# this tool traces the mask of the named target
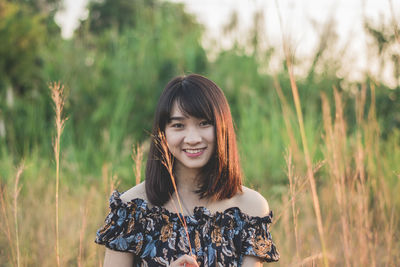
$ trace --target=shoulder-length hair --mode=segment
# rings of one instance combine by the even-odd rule
[[[215,136],[215,149],[208,163],[202,169],[198,182],[198,188],[197,192],[201,198],[210,198],[216,200],[220,200],[233,197],[237,193],[242,191],[242,174],[240,166],[235,132],[229,105],[222,91],[215,83],[201,75],[193,74],[185,76],[180,76],[176,77],[169,82],[164,89],[160,97],[157,107],[155,115],[150,147],[146,168],[146,181],[145,185],[147,198],[154,205],[163,205],[168,201],[174,192],[170,175],[167,169],[161,162],[162,153],[157,145],[160,141],[159,134],[165,134],[165,128],[170,119],[173,105],[176,101],[181,110],[187,115],[198,118],[205,119],[212,122],[214,126]]]

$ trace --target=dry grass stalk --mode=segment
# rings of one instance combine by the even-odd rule
[[[362,118],[359,120],[357,125],[359,129],[357,137],[357,152],[358,159],[357,163],[365,165],[361,170],[361,166],[357,166],[357,171],[359,179],[357,185],[363,195],[359,197],[362,201],[360,209],[365,219],[362,230],[366,233],[366,236],[369,260],[373,265],[377,265],[377,252],[378,240],[382,235],[378,234],[379,229],[375,226],[380,224],[375,222],[379,219],[382,225],[387,225],[387,222],[391,220],[391,211],[393,208],[393,203],[390,197],[390,191],[386,181],[384,171],[385,167],[382,161],[380,139],[380,131],[378,122],[376,117],[375,96],[375,87],[373,83],[370,86],[371,99],[366,121]],[[361,95],[366,94],[366,86],[364,85],[361,91]],[[384,245],[388,244],[387,240],[384,240]]]
[[[290,267],[304,266],[306,264],[310,264],[308,265],[314,266],[315,264],[315,260],[323,258],[323,254],[322,253],[318,253],[313,255],[312,255],[305,258],[299,262],[297,263],[291,264]]]
[[[109,165],[108,163],[104,163],[102,166],[102,179],[104,187],[104,193],[106,198],[108,198],[115,189],[119,187],[120,182],[117,175],[113,175],[109,174]]]
[[[380,129],[378,121],[376,116],[375,93],[375,88],[374,84],[370,84],[371,94],[371,100],[370,107],[368,113],[368,120],[363,122],[361,126],[365,135],[365,149],[367,156],[367,171],[375,174],[373,179],[371,179],[371,184],[375,192],[379,195],[378,202],[381,212],[382,218],[385,222],[389,219],[390,215],[385,215],[385,210],[388,210],[390,213],[392,202],[391,204],[391,199],[386,197],[390,194],[388,186],[386,182],[385,175],[382,171],[384,168],[384,164],[382,161],[380,146]],[[363,90],[366,90],[365,86]]]
[[[340,216],[342,230],[343,252],[346,266],[351,266],[350,261],[351,251],[349,227],[348,210],[348,203],[345,179],[347,175],[345,166],[347,162],[346,157],[346,148],[347,148],[345,140],[346,133],[340,97],[339,97],[336,89],[334,91],[336,102],[336,107],[335,126],[332,125],[329,102],[325,94],[321,94],[325,134],[324,138],[327,150],[326,157],[334,185],[335,194],[338,205]]]
[[[134,162],[133,170],[135,175],[136,185],[140,183],[141,181],[141,165],[143,157],[143,148],[138,144],[135,146],[133,146],[132,151],[132,159]]]
[[[291,241],[291,238],[293,234],[293,231],[290,218],[290,206],[286,207],[288,208],[282,209],[280,216],[280,225],[284,226],[283,227],[283,235],[288,238],[285,240],[289,240]],[[292,202],[288,200],[289,196],[288,194],[282,194],[281,198],[281,202],[284,203],[290,203]],[[289,248],[293,251],[293,248],[291,244]],[[289,243],[293,244],[292,243],[292,242]]]
[[[387,252],[386,250],[387,259],[386,266],[394,266],[393,261],[392,249],[393,243],[393,235],[395,234],[394,223],[394,213],[395,211],[393,207],[390,218],[390,222],[388,226],[388,229],[385,231],[387,244]]]
[[[9,260],[9,262],[11,262],[15,265],[17,265],[17,261],[15,253],[13,244],[14,240],[11,235],[11,228],[8,215],[10,206],[7,201],[8,199],[7,191],[5,186],[1,185],[0,190],[0,200],[2,216],[2,221],[0,225],[1,225],[1,229],[7,238],[9,245],[10,243],[11,253],[7,255]]]
[[[110,175],[109,182],[109,186],[110,190],[108,191],[112,192],[117,188],[119,187],[120,181],[121,180],[119,180],[117,175],[112,175],[111,177]],[[108,195],[110,195],[109,193]]]
[[[65,102],[64,91],[64,86],[60,84],[60,82],[49,83],[49,87],[51,91],[51,96],[54,103],[55,117],[56,135],[53,141],[54,154],[56,163],[56,190],[55,194],[56,216],[55,220],[56,226],[56,256],[57,266],[61,265],[60,261],[59,240],[59,185],[60,161],[60,149],[61,135],[65,125],[67,118],[63,118],[63,110]]]
[[[305,159],[307,166],[307,174],[309,181],[311,189],[312,196],[314,208],[315,213],[317,221],[317,226],[320,238],[321,243],[324,262],[324,266],[329,266],[328,259],[326,255],[326,249],[323,224],[319,201],[314,174],[311,157],[309,153],[307,139],[305,133],[302,111],[301,110],[301,105],[297,85],[295,81],[290,60],[288,55],[286,58],[289,74],[291,86],[298,118],[299,125],[300,131],[303,147]]]
[[[104,185],[103,190],[105,191],[103,192],[106,198],[110,196],[110,194],[108,184],[109,180],[108,175],[108,168],[109,168],[107,163],[103,163],[101,169],[102,181],[102,185]]]
[[[165,135],[166,134],[162,133],[159,129],[158,134],[159,135],[155,138],[156,142],[156,145],[160,152],[162,157],[160,160],[167,170],[170,176],[178,202],[180,212],[176,212],[178,216],[179,219],[184,227],[190,251],[190,255],[192,255],[192,249],[187,226],[185,218],[183,214],[184,214],[183,208],[181,202],[176,184],[175,178],[173,174],[173,159],[168,147]],[[177,209],[177,208],[172,198],[171,198],[173,202],[175,209]]]
[[[79,252],[77,262],[78,267],[80,267],[82,266],[82,262],[83,244],[85,232],[87,226],[88,208],[88,203],[89,201],[87,200],[84,207],[81,207],[82,219],[82,224],[80,232],[79,245]]]
[[[371,238],[369,230],[370,226],[368,214],[368,210],[365,181],[365,175],[363,163],[364,159],[364,153],[360,144],[360,136],[358,133],[357,137],[357,141],[358,145],[355,157],[356,157],[356,175],[355,179],[358,178],[356,187],[357,189],[357,217],[356,215],[357,220],[358,238],[360,245],[364,249],[360,249],[360,262],[363,266],[369,262],[368,256],[369,254],[369,248],[368,244]]]
[[[356,165],[356,171],[355,175],[357,195],[359,200],[357,204],[358,219],[357,223],[359,227],[358,230],[358,235],[362,244],[360,250],[362,258],[361,259],[361,263],[376,267],[376,253],[375,246],[376,240],[374,232],[372,228],[372,215],[368,204],[370,199],[369,194],[368,182],[373,187],[375,192],[378,192],[385,187],[377,184],[376,183],[376,177],[372,177],[377,175],[376,164],[379,165],[377,152],[379,151],[379,146],[378,142],[379,138],[379,128],[377,124],[375,113],[375,99],[374,88],[372,85],[371,90],[371,103],[368,115],[368,122],[365,122],[362,116],[360,119],[356,136],[356,151],[354,156]],[[384,200],[384,196],[377,197],[381,210],[385,209],[382,207]],[[363,86],[361,94],[364,95],[366,90],[366,86]],[[365,146],[363,143],[362,133],[364,134],[365,142]],[[360,104],[357,108],[364,109]],[[381,189],[377,190],[378,185]],[[364,165],[367,160],[367,166]]]
[[[18,267],[21,265],[20,256],[19,238],[18,215],[18,198],[21,188],[19,185],[19,181],[24,168],[24,163],[20,163],[22,164],[18,167],[15,181],[13,201],[14,211],[14,217],[15,231],[16,245],[17,261],[17,265]]]
[[[371,85],[371,102],[367,116],[369,120],[365,120],[366,94],[365,84],[356,96],[356,121],[354,138],[347,138],[345,118],[343,112],[344,108],[341,94],[334,87],[334,97],[336,108],[335,120],[332,122],[329,103],[326,96],[322,94],[322,101],[324,128],[325,132],[324,139],[326,147],[325,156],[329,167],[328,172],[333,182],[341,226],[342,247],[346,266],[376,266],[385,263],[389,266],[394,262],[391,256],[393,252],[393,240],[395,236],[393,228],[393,205],[389,197],[390,193],[386,184],[383,171],[384,167],[380,162],[379,128],[375,114],[375,106],[374,89]],[[385,257],[380,257],[379,253],[384,253]]]
[[[300,258],[300,254],[299,250],[300,246],[298,234],[298,218],[299,210],[295,207],[296,201],[296,187],[298,180],[294,176],[291,151],[289,150],[286,157],[287,169],[287,175],[289,179],[289,187],[291,199],[292,212],[294,231],[295,240],[296,248],[296,255],[299,260]]]
[[[295,179],[299,185],[297,185],[297,189],[294,193],[294,195],[289,199],[285,201],[282,202],[284,203],[282,206],[281,211],[278,215],[274,215],[274,220],[271,224],[271,227],[276,223],[278,222],[280,218],[283,214],[292,204],[293,199],[297,200],[296,201],[300,200],[299,196],[306,188],[308,181],[306,177],[300,177]],[[313,169],[314,173],[318,172],[319,169],[324,165],[324,161],[323,161],[316,163]],[[301,183],[299,182],[302,181]]]
[[[283,117],[288,136],[289,136],[290,146],[294,151],[294,155],[300,155],[299,149],[295,138],[293,133],[294,133],[292,126],[290,122],[290,117],[291,119],[293,115],[289,105],[280,85],[278,78],[274,75],[274,86],[280,100],[281,105],[282,107]]]
[[[317,226],[321,244],[324,264],[326,267],[329,266],[329,261],[328,263],[326,244],[324,234],[324,230],[320,208],[319,200],[317,192],[316,184],[314,176],[312,161],[309,153],[307,139],[305,133],[303,118],[300,99],[296,82],[294,77],[292,64],[291,55],[287,42],[282,33],[282,39],[284,52],[289,75],[291,87],[295,105],[300,131],[303,147],[304,155],[307,167],[307,176],[309,180],[312,196],[314,211],[316,216]],[[282,18],[279,9],[278,1],[276,0],[275,3],[278,11],[278,15],[282,32],[283,32],[282,25]]]

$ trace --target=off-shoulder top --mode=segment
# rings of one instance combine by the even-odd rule
[[[279,260],[279,254],[272,240],[269,228],[273,215],[272,211],[265,217],[250,216],[244,213],[236,206],[214,214],[204,207],[196,207],[192,216],[185,216],[188,235],[177,213],[173,213],[162,207],[158,206],[149,207],[147,201],[139,198],[134,199],[127,203],[121,202],[119,191],[114,191],[110,198],[110,212],[106,218],[104,226],[98,230],[95,242],[104,245],[110,249],[118,251],[135,253],[134,267],[141,266],[169,266],[170,262],[185,254],[190,254],[190,250],[202,267],[210,266],[241,266],[244,256],[249,255],[258,257],[263,261],[271,262]]]

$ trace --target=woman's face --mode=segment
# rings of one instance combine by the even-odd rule
[[[214,152],[215,136],[214,125],[206,119],[200,119],[190,116],[185,115],[180,109],[176,101],[174,102],[171,113],[171,117],[165,128],[166,140],[170,151],[175,158],[175,168],[179,174],[184,174],[184,172],[191,172],[195,171],[199,172],[208,162]]]

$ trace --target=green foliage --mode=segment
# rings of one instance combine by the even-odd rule
[[[16,155],[20,155],[29,152],[37,143],[41,143],[43,136],[48,137],[46,130],[48,122],[44,115],[52,112],[47,99],[46,82],[43,78],[44,74],[43,69],[43,61],[40,53],[44,46],[47,38],[47,29],[42,15],[35,13],[27,6],[2,1],[0,11],[0,51],[0,120],[5,126],[5,132],[2,133],[1,142],[7,144],[9,150]]]
[[[65,111],[68,118],[62,141],[65,162],[71,162],[82,173],[89,173],[98,178],[102,166],[109,163],[123,181],[129,181],[132,163],[130,156],[132,144],[147,142],[151,129],[154,110],[161,91],[167,82],[175,75],[194,72],[207,75],[221,87],[227,96],[236,125],[243,166],[248,182],[256,186],[262,186],[266,180],[278,188],[286,182],[284,152],[291,137],[300,143],[296,116],[282,113],[282,104],[275,89],[274,78],[279,83],[289,107],[294,110],[291,87],[285,64],[282,59],[281,69],[272,76],[269,70],[270,59],[279,57],[273,47],[262,48],[260,41],[263,34],[261,24],[263,17],[259,13],[255,15],[254,28],[242,39],[249,41],[236,40],[232,49],[219,51],[214,61],[209,61],[201,42],[203,27],[197,23],[193,16],[185,12],[183,5],[154,0],[149,1],[141,0],[136,1],[118,0],[90,1],[88,15],[70,41],[61,39],[58,27],[54,25],[54,14],[60,7],[60,0],[1,2],[0,38],[6,41],[0,42],[0,126],[5,125],[5,134],[0,130],[1,147],[4,157],[14,158],[14,162],[33,153],[41,153],[46,160],[52,156],[51,139],[54,133],[52,105],[46,83],[50,81],[60,81],[66,85],[67,99]],[[306,133],[315,162],[322,156],[319,146],[321,139],[320,129],[322,124],[320,95],[322,91],[332,100],[334,87],[345,96],[348,132],[352,132],[355,123],[354,94],[363,86],[359,83],[351,83],[337,76],[337,72],[343,62],[331,52],[337,40],[334,33],[334,22],[330,21],[323,27],[330,31],[323,34],[309,69],[304,71],[306,77],[296,77],[305,120]],[[400,124],[399,89],[391,89],[366,77],[365,85],[375,84],[377,111],[383,137],[392,140],[392,133]],[[371,27],[369,31],[373,36],[381,35],[392,43],[394,37],[385,31]],[[237,29],[237,17],[233,16],[231,23],[225,30],[227,35],[234,36]],[[288,120],[294,129],[290,138],[284,116],[288,116]],[[293,58],[294,64],[302,65]]]
[[[33,11],[36,13],[40,13],[49,15],[53,14],[59,9],[62,2],[62,0],[42,0],[38,1],[34,0],[15,0],[11,1],[19,5],[23,5],[28,7]]]
[[[69,117],[65,133],[65,145],[74,147],[80,153],[72,153],[74,160],[87,164],[83,168],[94,166],[89,171],[99,170],[98,166],[105,162],[111,162],[118,169],[121,160],[121,152],[128,144],[128,153],[133,142],[142,142],[148,138],[151,131],[154,109],[162,89],[171,77],[188,72],[204,73],[207,66],[206,54],[200,43],[202,27],[196,23],[193,17],[185,13],[182,6],[164,2],[149,6],[136,2],[134,7],[139,9],[136,14],[135,23],[125,27],[118,28],[105,26],[95,31],[86,26],[92,21],[90,16],[80,29],[74,40],[52,42],[44,56],[46,63],[46,80],[61,80],[67,85],[69,92],[68,102],[65,107]],[[96,3],[93,8],[100,9],[100,3]],[[89,14],[94,14],[91,10]]]
[[[88,23],[90,31],[96,34],[100,33],[107,29],[113,28],[121,31],[125,29],[130,27],[134,27],[139,22],[142,17],[140,13],[146,8],[150,8],[156,4],[156,1],[150,0],[152,1],[137,0],[139,1],[119,0],[106,0],[101,2],[95,1],[91,1],[88,9],[90,12],[89,17],[86,23]]]
[[[31,88],[32,84],[38,85],[38,81],[41,75],[40,70],[40,59],[37,54],[45,38],[45,28],[42,23],[43,17],[37,14],[31,15],[29,9],[24,6],[20,6],[12,3],[2,2],[0,12],[0,43],[0,79],[2,82],[1,87],[4,88],[9,84],[15,89],[17,93],[22,94]]]

